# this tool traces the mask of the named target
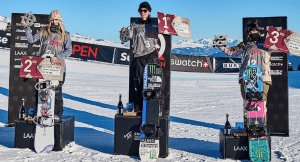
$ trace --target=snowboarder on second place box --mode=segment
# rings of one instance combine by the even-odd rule
[[[63,113],[62,85],[64,84],[66,67],[65,65],[64,68],[63,78],[62,81],[54,80],[41,80],[36,84],[36,88],[39,92],[38,97],[38,106],[36,120],[36,132],[34,144],[37,153],[50,153],[54,147],[54,120],[59,121]],[[47,58],[49,57],[52,64],[55,64],[56,59],[64,59],[71,55],[72,51],[72,47],[71,43],[70,34],[66,32],[62,23],[62,16],[58,10],[54,10],[50,13],[49,22],[49,26],[39,29],[36,34],[32,35],[30,25],[23,20],[21,22],[24,27],[26,37],[29,43],[33,43],[40,40],[41,44],[37,56]]]
[[[39,29],[33,36],[31,32],[30,26],[25,25],[25,21],[21,21],[22,25],[24,26],[25,34],[29,43],[33,43],[39,40],[40,40],[41,44],[40,43],[40,48],[37,55],[42,57],[45,54],[53,54],[54,56],[50,58],[53,63],[56,59],[60,59],[63,60],[70,56],[72,53],[72,46],[69,32],[65,31],[64,25],[62,23],[62,17],[59,11],[57,10],[53,10],[50,14],[49,21],[49,25],[46,27]],[[55,91],[55,108],[54,113],[56,117],[57,120],[59,120],[63,113],[63,106],[62,89],[62,85],[64,84],[66,72],[66,66],[65,64],[64,70],[63,81],[60,81],[58,86]]]

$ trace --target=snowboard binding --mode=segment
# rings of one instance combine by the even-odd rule
[[[121,44],[123,44],[129,41],[130,41],[131,38],[133,34],[131,31],[131,27],[126,27],[124,32],[120,31],[120,36]]]
[[[215,39],[213,41],[213,47],[226,47],[228,40],[227,41],[228,35],[215,35]]]
[[[161,131],[160,127],[156,126],[158,125],[152,124],[141,124],[140,131],[141,129],[141,133],[145,134],[147,136],[154,136],[152,137],[157,136],[161,136]]]
[[[25,27],[29,27],[33,25],[34,23],[35,21],[36,23],[36,18],[31,10],[30,12],[26,14],[23,16],[21,16],[23,22],[24,20],[25,22],[24,28]]]

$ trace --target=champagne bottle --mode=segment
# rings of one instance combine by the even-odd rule
[[[229,136],[231,133],[231,128],[230,124],[228,120],[229,114],[226,114],[226,121],[224,129],[224,135]]]
[[[123,114],[123,105],[121,99],[122,95],[120,93],[119,98],[119,102],[117,106],[118,112],[119,115]]]
[[[25,100],[23,97],[22,100],[23,102],[19,112],[19,118],[20,120],[24,120],[26,115],[25,108]]]

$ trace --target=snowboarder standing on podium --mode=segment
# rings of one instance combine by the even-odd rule
[[[62,17],[59,11],[60,10],[53,10],[50,14],[49,21],[49,25],[46,27],[40,29],[36,34],[32,35],[31,30],[29,26],[25,26],[25,21],[21,21],[22,25],[24,26],[25,34],[29,43],[33,43],[39,40],[40,40],[41,44],[39,51],[37,55],[38,56],[42,56],[45,54],[52,54],[55,56],[51,57],[51,62],[55,62],[56,59],[65,59],[71,55],[72,53],[72,46],[69,32],[65,31],[64,27],[62,23]],[[64,84],[66,72],[66,65],[64,68],[63,81],[59,81],[59,85],[57,89],[55,89],[55,106],[54,110],[55,118],[56,120],[60,120],[64,110],[63,109],[62,86]]]
[[[142,94],[143,88],[143,73],[145,66],[149,63],[155,63],[160,64],[158,57],[159,55],[156,48],[157,43],[158,39],[158,22],[150,18],[151,8],[150,4],[147,2],[142,2],[139,6],[138,11],[140,15],[140,19],[134,22],[127,28],[123,27],[121,30],[121,34],[125,32],[131,33],[128,35],[132,41],[132,45],[130,47],[133,52],[134,57],[132,63],[131,75],[133,75],[134,81],[134,85],[135,109],[141,112],[143,103],[143,98]]]
[[[241,93],[243,100],[244,108],[246,108],[246,99],[244,86],[243,79],[243,73],[247,65],[257,65],[261,68],[263,81],[263,90],[264,94],[263,96],[265,112],[265,114],[267,110],[266,106],[267,94],[269,90],[269,86],[272,85],[271,75],[270,68],[270,62],[271,52],[267,50],[264,49],[263,46],[264,41],[262,40],[260,30],[258,24],[257,25],[258,21],[259,20],[255,19],[253,20],[248,22],[247,25],[247,30],[248,34],[247,39],[246,41],[242,42],[236,46],[232,47],[219,47],[219,49],[229,56],[236,56],[242,54],[241,59],[242,63],[240,68],[239,71],[239,81]],[[261,51],[259,52],[252,52],[254,51]]]

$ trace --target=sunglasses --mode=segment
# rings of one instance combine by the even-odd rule
[[[149,10],[139,10],[139,12],[144,12],[145,13]]]

